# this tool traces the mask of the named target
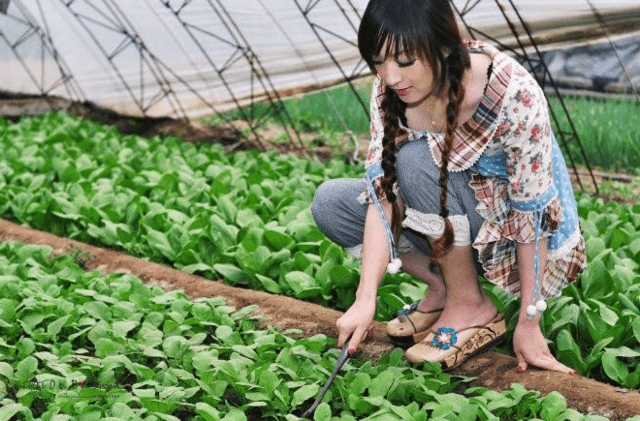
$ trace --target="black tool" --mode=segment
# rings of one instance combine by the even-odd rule
[[[307,418],[311,416],[318,405],[319,405],[335,377],[344,364],[348,358],[348,349],[351,336],[345,341],[340,354],[337,360],[336,365],[333,371],[329,377],[324,387],[321,391],[319,395],[309,409],[302,414],[301,418]]]

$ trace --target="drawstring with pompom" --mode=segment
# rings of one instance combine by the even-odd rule
[[[387,266],[387,270],[392,276],[399,272],[402,266],[402,262],[399,258],[395,244],[394,237],[391,229],[374,188],[374,184],[373,180],[377,174],[370,174],[373,172],[368,170],[366,173],[366,178],[371,197],[380,217],[388,239],[390,252],[390,262]]]
[[[537,211],[533,213],[536,233],[534,263],[534,275],[535,273],[534,289],[532,293],[531,300],[526,310],[529,320],[532,320],[538,312],[541,313],[545,311],[547,307],[547,303],[543,298],[541,293],[539,275],[540,260],[539,256],[540,250],[540,228],[542,211]]]

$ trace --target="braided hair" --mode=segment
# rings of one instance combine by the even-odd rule
[[[399,122],[406,126],[407,124],[405,113],[406,109],[406,105],[391,88],[386,87],[381,104],[381,110],[384,116],[384,133],[382,141],[383,148],[381,165],[384,172],[380,185],[383,191],[384,195],[392,206],[391,227],[396,243],[397,243],[401,230],[401,213],[393,187],[397,180],[396,165],[396,151],[397,153],[396,139],[405,134],[405,130],[400,127]]]
[[[434,258],[441,257],[447,253],[453,244],[454,238],[454,230],[448,215],[448,171],[449,157],[453,146],[454,132],[458,125],[458,120],[459,110],[465,93],[465,89],[461,82],[464,71],[469,65],[469,57],[466,51],[461,49],[457,51],[452,51],[445,60],[445,65],[442,70],[446,73],[449,88],[447,93],[448,97],[448,103],[446,107],[446,125],[439,178],[440,192],[439,198],[440,206],[440,215],[444,220],[444,231],[441,237],[434,241],[432,255]]]
[[[439,178],[440,190],[440,215],[444,220],[445,226],[443,234],[433,242],[432,257],[440,257],[446,254],[452,246],[454,238],[453,227],[448,217],[447,191],[448,187],[448,165],[460,108],[465,92],[461,82],[464,72],[470,65],[468,53],[464,47],[451,4],[449,0],[370,0],[363,16],[358,33],[358,44],[361,55],[375,74],[374,57],[396,55],[401,51],[411,56],[416,56],[429,64],[436,89],[433,94],[447,98],[445,139]],[[391,225],[396,240],[401,230],[400,211],[397,205],[393,186],[396,181],[396,140],[406,132],[399,125],[407,125],[405,113],[406,105],[392,89],[387,87],[379,104],[384,126],[382,158],[383,177],[381,181],[382,192],[393,205]]]

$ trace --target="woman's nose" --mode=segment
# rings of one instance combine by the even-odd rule
[[[398,67],[394,61],[388,61],[383,64],[382,74],[380,75],[387,85],[393,86],[400,82],[401,78],[400,72]]]

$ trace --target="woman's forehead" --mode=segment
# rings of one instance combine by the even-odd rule
[[[390,57],[394,57],[405,54],[413,55],[414,51],[400,38],[395,38],[387,37],[381,44],[380,48],[378,52],[378,56]]]

